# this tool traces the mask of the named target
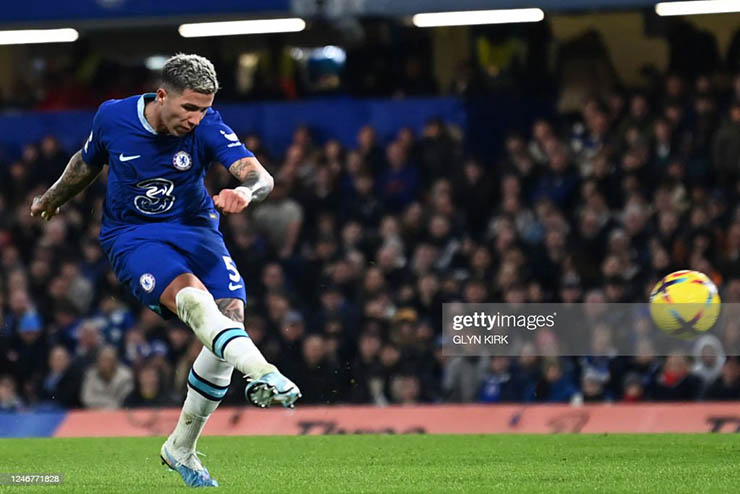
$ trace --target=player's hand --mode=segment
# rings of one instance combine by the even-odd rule
[[[51,206],[43,201],[41,197],[34,197],[31,208],[30,212],[31,216],[40,217],[45,220],[48,221],[54,216],[60,213],[60,208]]]
[[[224,189],[219,194],[214,196],[213,199],[215,206],[220,212],[225,214],[234,213],[238,213],[244,210],[250,203],[252,198],[250,190],[244,187],[239,187],[235,189]]]

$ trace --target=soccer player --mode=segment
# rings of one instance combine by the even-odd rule
[[[219,86],[212,63],[201,56],[178,54],[165,63],[158,92],[102,102],[93,120],[92,130],[82,149],[73,155],[60,178],[40,197],[34,199],[30,213],[49,221],[64,203],[86,188],[108,163],[109,168],[100,242],[119,280],[128,287],[139,301],[166,318],[176,315],[192,329],[204,346],[189,374],[187,395],[176,427],[161,448],[161,460],[179,473],[188,486],[218,486],[196,455],[196,442],[207,420],[226,393],[234,367],[247,377],[246,398],[253,404],[264,408],[277,403],[289,408],[301,396],[298,387],[267,362],[244,329],[245,284],[225,246],[219,227],[219,211],[227,215],[242,212],[249,204],[263,200],[273,188],[273,179],[211,106]],[[242,184],[234,189],[224,189],[211,199],[203,180],[211,162],[223,163]]]

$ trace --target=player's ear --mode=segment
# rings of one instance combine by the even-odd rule
[[[164,103],[163,102],[168,93],[166,89],[162,87],[161,87],[159,88],[158,88],[156,93],[157,97],[157,101],[160,103]]]

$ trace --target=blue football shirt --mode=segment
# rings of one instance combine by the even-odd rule
[[[82,160],[91,165],[109,164],[108,180],[101,231],[101,239],[115,234],[123,228],[154,222],[167,222],[181,224],[201,224],[215,213],[213,202],[204,184],[204,177],[211,163],[218,162],[228,167],[243,158],[254,156],[239,140],[231,128],[226,125],[217,111],[209,108],[198,126],[191,132],[181,137],[156,133],[144,116],[144,105],[156,97],[151,93],[118,100],[110,100],[101,104],[94,118],[91,132],[82,150]]]

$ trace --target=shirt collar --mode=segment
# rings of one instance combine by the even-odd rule
[[[156,93],[146,93],[141,95],[138,101],[137,106],[137,111],[140,122],[145,129],[152,134],[156,135],[158,134],[154,128],[150,124],[147,120],[144,114],[144,111],[147,100],[152,100],[156,97]]]

